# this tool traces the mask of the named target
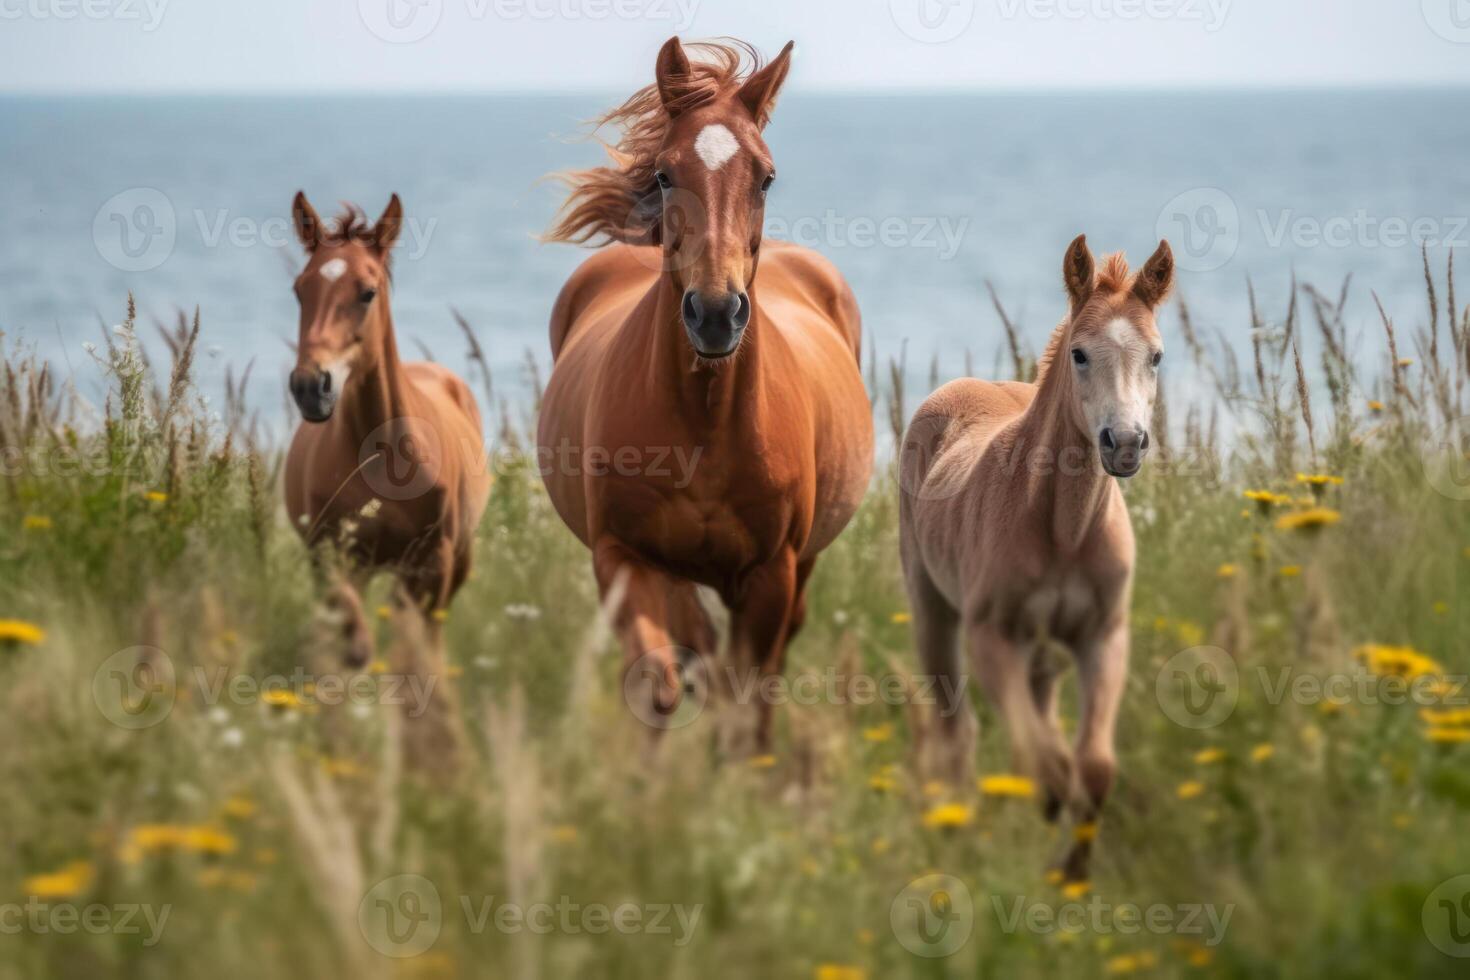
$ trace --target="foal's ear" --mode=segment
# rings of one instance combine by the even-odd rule
[[[293,223],[299,239],[306,250],[312,253],[322,241],[322,227],[320,219],[302,191],[298,191],[293,201],[292,210]]]
[[[758,127],[763,129],[769,120],[777,95],[789,72],[791,54],[794,48],[794,42],[788,42],[777,57],[768,65],[751,75],[740,87],[739,96],[756,121]]]
[[[400,234],[403,216],[403,208],[398,196],[395,192],[382,215],[374,227],[372,234],[373,245],[380,254],[385,254],[392,248]]]
[[[1095,264],[1084,234],[1079,236],[1070,244],[1064,257],[1063,270],[1065,286],[1075,309],[1085,304],[1094,289],[1095,275]]]
[[[667,41],[659,52],[656,63],[656,80],[662,103],[672,118],[684,107],[679,102],[691,92],[693,80],[690,62],[677,36],[673,36]]]
[[[1171,248],[1167,240],[1163,240],[1139,273],[1132,290],[1133,295],[1151,309],[1156,308],[1168,295],[1172,286],[1175,266]]]

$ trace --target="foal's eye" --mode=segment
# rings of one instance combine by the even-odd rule
[[[654,175],[655,180],[660,189],[664,190],[668,190],[672,188],[672,182],[668,175],[662,171],[656,171]]]
[[[761,190],[762,194],[766,193],[774,183],[776,175],[772,173],[765,178],[761,185]]]
[[[1074,363],[1080,366],[1084,366],[1088,363],[1088,359],[1086,353],[1080,349],[1073,349],[1071,353]]]
[[[359,302],[365,305],[371,303],[375,298],[377,294],[377,288],[365,287],[360,290],[358,298]]]
[[[1160,364],[1164,353],[1160,352],[1155,352],[1152,357],[1152,365],[1157,368]]]

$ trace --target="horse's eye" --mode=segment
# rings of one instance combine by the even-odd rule
[[[672,182],[668,175],[662,171],[655,171],[654,178],[657,184],[662,190],[668,190],[672,188]]]
[[[1088,363],[1088,359],[1086,353],[1080,349],[1072,349],[1072,358],[1075,363],[1080,366],[1084,366]]]
[[[761,186],[761,191],[763,194],[768,191],[774,182],[776,176],[773,172],[765,178]]]
[[[1160,365],[1163,355],[1161,351],[1154,353],[1152,359],[1152,365],[1157,368]]]
[[[370,287],[365,287],[360,290],[358,298],[359,302],[365,305],[371,303],[375,298],[377,294],[377,289]]]

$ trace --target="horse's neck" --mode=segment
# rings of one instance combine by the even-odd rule
[[[1075,425],[1071,404],[1075,391],[1066,337],[1054,352],[1034,399],[1020,420],[1015,450],[1021,454],[1021,466],[1029,508],[1047,520],[1054,543],[1068,553],[1078,550],[1099,516],[1110,492],[1110,478],[1102,471],[1092,439]]]
[[[728,433],[759,428],[764,382],[762,348],[764,330],[754,285],[748,291],[752,312],[738,351],[716,365],[698,363],[685,337],[680,308],[682,300],[666,275],[658,285],[651,325],[652,384],[675,400],[683,422]]]
[[[343,397],[342,409],[354,433],[362,438],[391,419],[413,416],[412,389],[399,358],[391,315],[385,295],[382,299],[380,321],[373,330],[374,338],[364,349],[357,368],[349,378]]]

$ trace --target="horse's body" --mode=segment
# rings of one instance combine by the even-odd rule
[[[473,534],[487,502],[490,480],[484,457],[480,417],[473,397],[463,380],[436,363],[403,363],[398,356],[388,292],[387,258],[402,217],[396,195],[375,229],[362,228],[350,214],[328,235],[303,195],[298,195],[294,210],[298,231],[309,252],[309,263],[296,282],[303,314],[297,364],[290,386],[305,419],[294,435],[285,463],[285,497],[292,523],[310,547],[326,541],[342,549],[359,581],[379,568],[392,570],[424,613],[443,609],[470,573]],[[364,624],[350,623],[349,633],[365,634]],[[361,645],[356,643],[352,659],[361,660]]]
[[[906,436],[901,463],[901,552],[919,652],[925,671],[958,682],[963,673],[959,641],[968,652],[973,670],[1008,727],[1017,769],[1040,780],[1050,818],[1066,803],[1083,826],[1065,867],[1071,877],[1084,876],[1091,829],[1115,775],[1114,732],[1128,660],[1128,605],[1135,551],[1128,511],[1113,475],[1133,475],[1145,452],[1159,346],[1152,311],[1168,289],[1173,264],[1164,245],[1135,281],[1117,257],[1095,281],[1090,253],[1080,238],[1068,257],[1073,310],[1054,335],[1037,384],[956,380],[937,390],[918,410]],[[1082,712],[1074,757],[1057,725],[1055,684],[1062,666],[1056,652],[1070,652],[1079,669]],[[976,723],[964,697],[940,706],[954,779],[968,777]]]
[[[717,206],[748,191],[731,189],[723,180],[749,180],[763,153],[758,127],[785,70],[786,55],[736,88],[731,69],[687,109],[669,89],[696,77],[675,40],[660,55],[661,124],[659,182],[667,202],[676,183],[702,211],[710,235],[687,266],[669,255],[679,247],[665,217],[653,238],[665,246],[614,244],[589,259],[568,280],[552,312],[551,341],[555,364],[540,413],[539,438],[544,479],[552,501],[569,527],[592,551],[597,580],[605,597],[620,580],[627,588],[616,618],[629,669],[642,660],[657,680],[651,695],[658,711],[672,711],[682,693],[677,648],[705,656],[713,654],[714,631],[694,592],[696,584],[713,588],[732,612],[732,648],[738,669],[780,672],[786,647],[804,619],[804,589],[817,555],[833,541],[854,514],[869,482],[872,460],[872,413],[860,375],[860,322],[854,297],[834,267],[812,251],[759,240],[759,212],[718,213]],[[721,130],[731,145],[723,159],[696,141]],[[769,741],[769,705],[762,704],[755,739]]]

